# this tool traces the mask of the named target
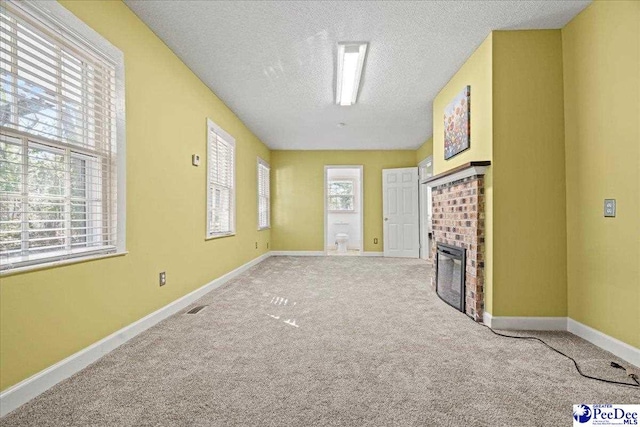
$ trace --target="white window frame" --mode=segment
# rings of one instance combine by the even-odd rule
[[[328,179],[327,184],[327,202],[328,212],[333,213],[357,213],[356,198],[356,180],[352,178],[343,178],[335,177],[337,178]],[[329,193],[330,184],[334,182],[348,182],[352,184],[352,194],[348,195],[333,195]],[[329,208],[330,204],[329,200],[332,197],[348,197],[349,195],[352,199],[352,203],[353,209],[339,209],[335,210]]]
[[[233,137],[210,119],[207,119],[207,185],[206,189],[207,193],[206,208],[206,240],[232,236],[236,235],[236,142],[234,137]],[[232,148],[232,186],[230,190],[230,230],[223,232],[212,232],[213,210],[213,200],[212,189],[215,184],[211,179],[211,169],[213,166],[209,160],[211,157],[211,151],[214,145],[213,134],[219,137]]]
[[[270,186],[270,169],[271,171],[270,165],[266,161],[259,157],[257,159],[257,216],[257,227],[258,231],[270,229],[271,223],[271,211]],[[260,198],[266,198],[267,202],[267,224],[265,225],[260,224]],[[267,172],[267,184],[266,195],[260,193],[260,173],[261,167],[266,168]]]
[[[103,57],[114,65],[115,77],[115,115],[116,179],[107,185],[116,185],[116,245],[85,250],[50,252],[45,255],[31,257],[2,266],[0,277],[23,272],[127,254],[126,247],[126,140],[125,117],[124,56],[120,50],[56,1],[2,0],[34,18],[41,26],[60,35],[64,39],[69,40],[76,45],[93,51],[93,53]],[[51,141],[45,138],[8,128],[3,128],[3,132],[23,139],[28,138],[32,143],[56,146],[57,141]],[[68,144],[59,144],[57,148],[69,151]],[[82,154],[83,148],[79,147],[77,151]]]

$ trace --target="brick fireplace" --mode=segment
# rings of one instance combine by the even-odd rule
[[[431,282],[435,291],[436,286],[436,248],[438,243],[465,249],[466,254],[464,299],[465,303],[464,312],[476,321],[481,322],[483,318],[484,305],[485,263],[485,204],[484,171],[491,164],[487,162],[472,162],[428,179],[426,184],[432,187],[432,223],[433,243],[431,248],[433,265]]]

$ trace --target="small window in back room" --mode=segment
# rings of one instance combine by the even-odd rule
[[[207,238],[213,238],[235,235],[235,139],[212,121],[208,119],[207,124],[208,135],[207,182]]]
[[[355,211],[354,181],[350,180],[332,180],[328,182],[328,207],[329,211]]]
[[[258,195],[258,230],[268,229],[270,226],[270,168],[269,164],[259,157],[257,163],[257,175],[258,183],[257,181]]]

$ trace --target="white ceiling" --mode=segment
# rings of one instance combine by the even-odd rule
[[[432,134],[432,101],[439,91],[493,29],[542,29],[561,28],[591,1],[435,1],[413,2],[267,1],[201,1],[125,0],[126,4],[225,102],[258,137],[272,149],[416,149]],[[369,49],[357,105],[347,107],[335,106],[335,60],[336,44],[341,41],[369,41]]]

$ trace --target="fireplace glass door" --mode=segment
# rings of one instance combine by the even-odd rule
[[[462,312],[465,312],[465,268],[466,262],[465,249],[437,243],[436,268],[436,291],[440,298],[450,305]]]

